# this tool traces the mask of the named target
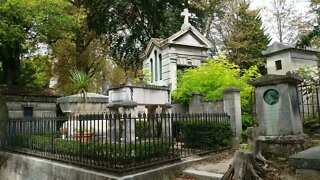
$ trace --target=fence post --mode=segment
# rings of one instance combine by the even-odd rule
[[[240,94],[240,90],[234,87],[230,87],[224,90],[224,92],[223,102],[224,106],[224,110],[230,117],[230,123],[232,134],[232,143],[233,147],[236,147],[239,142],[240,140],[241,142],[242,123],[241,114],[241,107]]]

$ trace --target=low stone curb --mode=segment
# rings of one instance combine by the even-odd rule
[[[194,177],[199,180],[220,180],[223,176],[223,174],[213,173],[211,172],[201,171],[193,169],[187,169],[183,171],[183,173],[191,176]]]

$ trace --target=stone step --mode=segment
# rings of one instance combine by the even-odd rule
[[[198,170],[189,168],[189,169],[184,170],[183,173],[191,176],[197,179],[198,180],[220,180],[222,178],[223,174],[215,173],[211,172],[203,171]]]

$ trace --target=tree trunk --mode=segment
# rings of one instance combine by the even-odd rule
[[[0,48],[0,59],[2,63],[4,76],[5,82],[8,85],[18,85],[18,81],[20,76],[20,49],[21,51],[19,44],[17,44],[13,47],[12,47],[5,45]]]
[[[253,152],[247,151],[237,151],[235,157],[228,170],[224,175],[221,180],[259,180],[266,179],[267,177],[268,172],[270,172],[275,171],[266,167],[270,164],[276,167],[277,166],[273,164],[265,159],[261,154],[261,141],[257,140],[256,141]]]

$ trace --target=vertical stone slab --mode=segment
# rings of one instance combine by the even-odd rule
[[[249,83],[256,87],[255,92],[256,106],[256,110],[257,116],[259,123],[259,132],[261,136],[279,136],[296,135],[303,134],[302,124],[300,119],[299,104],[297,89],[297,85],[302,82],[302,78],[296,75],[290,73],[285,75],[267,75],[254,81]]]
[[[0,148],[4,146],[5,140],[5,135],[7,127],[8,121],[8,110],[6,102],[5,97],[0,94]]]
[[[119,127],[120,122],[118,122],[119,120],[115,117],[119,116],[119,107],[112,105],[108,105],[110,106],[107,106],[109,110],[109,112],[112,117],[113,118],[106,118],[107,120],[107,131],[106,135],[108,141],[109,140],[110,142],[110,138],[112,143],[120,139],[120,134],[119,130],[120,125]]]
[[[234,87],[231,87],[224,90],[224,98],[223,96],[224,104],[224,109],[225,113],[229,114],[230,118],[230,122],[232,133],[233,140],[237,140],[240,141],[241,139],[242,126],[241,111],[240,91],[240,90]]]
[[[169,82],[171,82],[171,90],[175,90],[177,87],[177,74],[176,76],[177,72],[177,57],[171,57],[170,59],[170,63],[169,68],[170,78]]]
[[[149,136],[151,137],[155,137],[157,134],[157,124],[156,113],[157,105],[154,105],[150,106],[146,106],[146,107],[148,110],[148,125],[149,127],[148,126]]]
[[[137,118],[137,103],[133,102],[131,102],[131,103],[123,105],[124,111],[125,115],[126,113],[125,124],[125,130],[124,139],[125,139],[127,143],[134,142],[135,140],[135,122]]]
[[[288,72],[286,75],[267,75],[248,83],[255,87],[256,114],[257,116],[259,136],[258,136],[257,140],[261,142],[262,155],[268,158],[287,157],[298,151],[299,151],[305,148],[306,137],[303,132],[302,123],[300,119],[299,104],[297,89],[297,85],[303,81],[302,77]]]
[[[161,133],[162,137],[167,138],[173,137],[172,136],[172,123],[170,118],[166,118],[168,117],[167,115],[172,113],[172,106],[171,104],[167,104],[161,107],[162,109],[162,113],[160,117],[162,120],[161,124],[162,128],[162,132]]]

